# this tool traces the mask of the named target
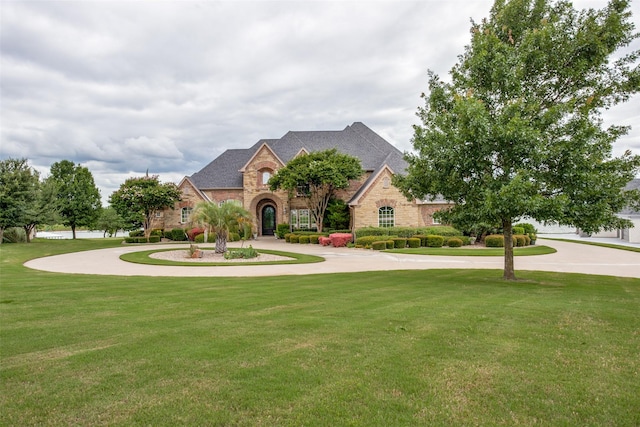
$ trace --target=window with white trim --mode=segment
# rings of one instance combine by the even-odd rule
[[[189,218],[193,210],[193,208],[189,207],[183,207],[181,210],[181,223],[185,223],[189,222]]]
[[[269,185],[268,184],[269,179],[271,178],[272,174],[271,170],[263,170],[261,173],[261,184],[265,186]]]
[[[312,227],[311,221],[311,217],[309,209],[292,209],[290,217],[290,223],[294,229],[308,229]]]
[[[389,206],[384,206],[379,208],[378,213],[379,227],[394,227],[395,221],[395,215],[394,208]]]

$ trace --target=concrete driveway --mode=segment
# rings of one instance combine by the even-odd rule
[[[344,272],[443,269],[449,268],[490,269],[503,269],[503,257],[457,257],[393,254],[369,250],[326,247],[311,244],[305,245],[290,244],[269,237],[249,242],[255,249],[269,249],[317,255],[325,258],[325,262],[310,264],[248,266],[158,266],[128,263],[118,258],[125,253],[153,249],[186,248],[186,245],[128,246],[52,256],[29,261],[24,265],[31,269],[62,273],[131,276],[215,277],[276,276],[318,274]],[[640,253],[560,241],[539,239],[538,244],[553,247],[558,252],[548,255],[515,257],[515,272],[526,270],[581,273],[640,278]],[[200,245],[205,249],[214,245]],[[240,244],[229,244],[234,248]]]

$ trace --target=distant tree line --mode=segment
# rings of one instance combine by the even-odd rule
[[[99,229],[104,231],[104,235],[115,235],[119,229],[130,230],[144,228],[146,235],[150,233],[151,219],[157,210],[174,204],[180,197],[179,189],[172,183],[161,184],[156,176],[127,179],[110,198],[111,207],[102,208],[100,193],[88,168],[67,160],[54,163],[50,169],[50,173],[46,178],[42,178],[39,172],[30,166],[26,158],[11,158],[0,161],[0,242],[5,241],[5,231],[9,229],[20,229],[24,231],[26,241],[30,242],[31,237],[38,226],[60,224],[70,228],[75,240],[77,228]]]

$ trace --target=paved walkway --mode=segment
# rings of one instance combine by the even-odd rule
[[[456,257],[394,254],[362,249],[325,247],[318,245],[295,245],[271,238],[261,238],[250,243],[255,249],[269,249],[317,255],[326,258],[325,262],[310,264],[247,266],[159,266],[129,263],[119,259],[121,254],[155,248],[147,246],[127,246],[40,258],[24,263],[29,268],[53,272],[83,274],[130,276],[218,277],[274,276],[287,275],[300,275],[345,272],[402,270],[422,270],[448,268],[493,269],[503,270],[503,257]],[[516,275],[519,270],[531,270],[596,274],[640,278],[640,253],[567,242],[539,239],[537,243],[555,248],[558,252],[548,255],[515,257]],[[156,246],[163,249],[173,247],[186,249],[186,244]],[[214,245],[200,245],[205,248]]]

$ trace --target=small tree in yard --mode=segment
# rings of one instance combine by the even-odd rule
[[[109,200],[110,204],[123,219],[129,224],[128,228],[137,224],[142,226],[144,230],[144,236],[148,239],[152,230],[151,228],[153,219],[156,213],[166,207],[172,207],[181,197],[180,191],[174,183],[160,183],[157,175],[151,176],[147,175],[143,177],[129,178],[121,185],[119,189],[112,193]]]
[[[269,181],[270,190],[274,191],[281,189],[288,191],[291,198],[298,194],[306,198],[307,205],[315,220],[318,231],[322,231],[323,220],[329,201],[337,190],[348,188],[351,180],[355,180],[361,177],[363,173],[359,159],[349,155],[338,153],[336,149],[332,149],[299,156],[290,161],[286,166],[278,170]]]
[[[233,203],[224,203],[220,205],[210,202],[203,202],[197,205],[191,217],[193,221],[198,222],[208,227],[216,236],[215,253],[225,253],[227,249],[227,242],[230,228],[240,227],[246,223],[250,223],[252,219],[250,214],[242,207]]]
[[[618,53],[636,37],[630,18],[630,1],[613,0],[602,10],[575,11],[568,1],[526,0],[496,0],[488,19],[472,26],[471,42],[450,72],[451,82],[446,84],[431,72],[426,106],[417,112],[423,125],[414,127],[413,145],[416,153],[405,155],[409,165],[406,176],[396,176],[394,182],[410,198],[432,197],[439,194],[455,203],[453,208],[441,214],[444,220],[454,223],[487,223],[500,225],[504,231],[505,249],[504,279],[515,279],[511,225],[523,216],[575,226],[587,232],[631,226],[629,222],[614,215],[627,205],[638,201],[638,193],[622,190],[638,171],[640,158],[628,152],[617,158],[612,157],[612,144],[629,129],[617,126],[602,128],[601,110],[626,100],[640,89],[640,71],[637,62],[640,52]]]
[[[103,237],[106,237],[107,233],[111,237],[117,235],[117,231],[125,226],[125,223],[123,219],[112,206],[107,208],[103,209],[97,224],[98,229],[104,230]]]
[[[51,173],[47,180],[50,184],[55,186],[56,202],[58,212],[64,225],[71,227],[74,240],[76,236],[76,228],[85,226],[90,227],[94,226],[100,214],[101,208],[100,192],[95,185],[93,177],[89,169],[68,160],[54,163],[51,167]]]

